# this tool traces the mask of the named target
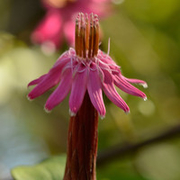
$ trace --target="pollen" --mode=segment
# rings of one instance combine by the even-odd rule
[[[92,13],[88,16],[88,14],[79,13],[76,19],[75,36],[75,45],[76,55],[82,58],[92,58],[96,56],[97,56],[99,47],[99,22],[98,17],[97,15]]]

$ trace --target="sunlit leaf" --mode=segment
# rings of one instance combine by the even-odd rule
[[[112,163],[109,163],[105,165],[98,168],[97,171],[97,179],[100,180],[148,180],[140,175],[141,174],[136,173],[136,172],[133,165],[130,161],[126,160],[122,160],[120,161],[116,161]]]
[[[39,164],[34,166],[23,166],[17,167],[12,170],[12,176],[17,180],[42,180],[40,179],[47,180],[59,180],[63,179],[64,170],[65,166],[65,155],[61,155],[61,156],[52,157],[52,158],[45,160]]]

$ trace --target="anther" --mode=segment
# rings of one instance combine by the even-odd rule
[[[86,30],[85,36],[86,46],[86,50],[88,50],[89,46],[89,27],[90,29],[89,24],[88,14],[86,12],[85,16]]]
[[[98,16],[93,14],[93,13],[88,16],[87,14],[79,13],[76,19],[75,38],[75,46],[76,54],[80,57],[84,59],[88,57],[88,58],[92,58],[97,55],[98,51],[99,43],[99,25]]]
[[[79,28],[79,15],[76,20],[75,31],[75,46],[76,54],[79,55],[79,33],[80,35]]]

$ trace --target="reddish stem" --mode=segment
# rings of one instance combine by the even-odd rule
[[[76,116],[70,118],[70,121],[68,133],[68,139],[66,168],[65,171],[64,180],[96,180],[96,161],[97,155],[98,133],[98,114],[91,102],[88,93],[86,92],[82,105]]]

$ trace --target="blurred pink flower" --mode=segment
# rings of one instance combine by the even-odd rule
[[[106,16],[110,11],[110,1],[112,0],[41,0],[43,5],[46,10],[47,11],[45,16],[41,21],[32,34],[31,37],[33,43],[41,44],[46,43],[49,47],[54,46],[58,49],[61,45],[63,40],[63,36],[64,36],[68,44],[72,46],[74,45],[74,28],[75,16],[76,18],[78,12],[89,13],[93,12],[97,14],[101,17]]]
[[[98,19],[96,15],[91,14],[90,19],[90,28],[87,24],[88,20],[88,16],[84,17],[84,14],[80,13],[77,18],[76,28],[75,49],[71,48],[59,57],[57,61],[48,73],[30,82],[27,86],[36,85],[36,87],[28,94],[28,98],[31,100],[41,95],[51,88],[58,84],[58,86],[50,96],[47,101],[45,105],[45,110],[49,111],[62,102],[64,98],[68,95],[69,91],[71,90],[69,101],[70,113],[72,116],[77,113],[83,101],[84,95],[87,90],[91,101],[93,105],[100,115],[102,117],[104,117],[106,113],[105,106],[103,100],[102,91],[104,91],[105,95],[116,105],[128,113],[129,112],[129,108],[125,101],[121,97],[115,89],[115,85],[126,93],[143,98],[145,100],[147,99],[146,95],[141,91],[129,83],[134,83],[142,85],[147,88],[146,82],[136,79],[131,79],[124,77],[121,73],[120,68],[112,59],[109,55],[99,50],[99,26]]]

